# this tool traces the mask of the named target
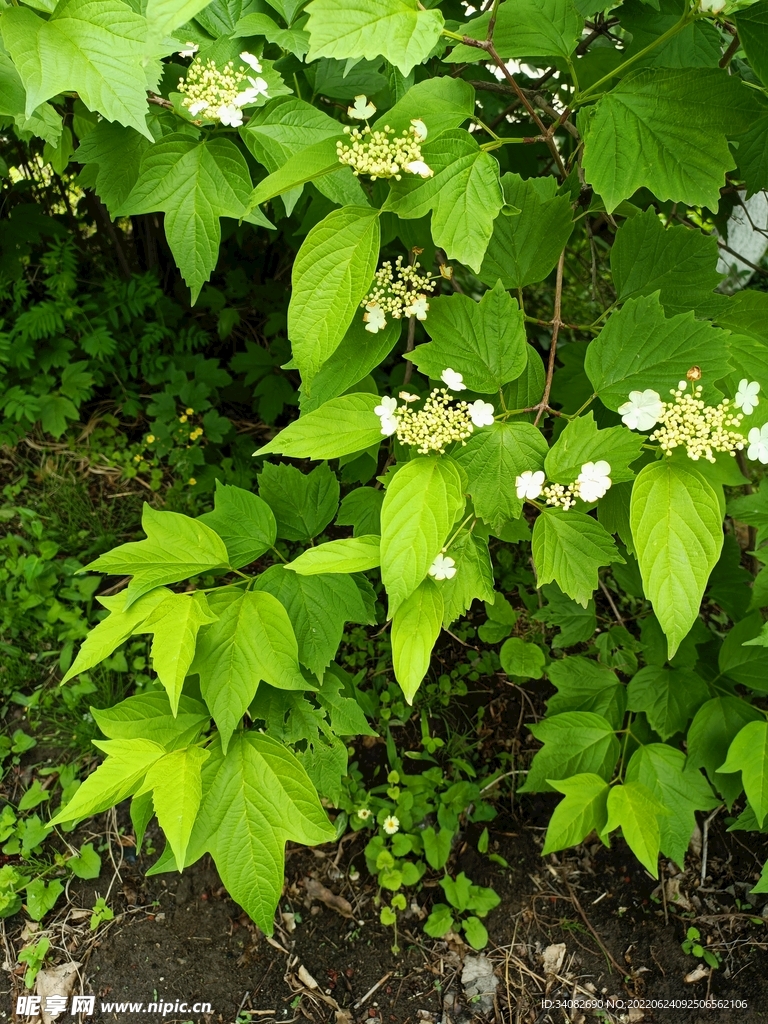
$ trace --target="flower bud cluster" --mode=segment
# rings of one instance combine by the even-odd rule
[[[455,402],[446,388],[434,388],[420,409],[410,409],[410,403],[417,398],[404,392],[400,394],[404,404],[399,406],[395,398],[384,396],[374,411],[380,418],[384,436],[395,434],[400,442],[416,447],[420,455],[434,451],[444,455],[446,447],[456,441],[464,445],[475,428],[490,425],[493,421],[493,405],[481,400],[470,403],[463,401]]]
[[[712,463],[716,462],[715,452],[728,452],[732,455],[745,447],[744,435],[728,428],[740,426],[743,419],[743,413],[733,411],[731,400],[725,397],[717,406],[708,406],[700,397],[703,389],[701,385],[694,386],[691,391],[687,390],[688,381],[682,380],[670,393],[673,397],[672,401],[663,403],[663,410],[659,417],[660,426],[650,435],[650,440],[657,441],[665,454],[670,455],[674,449],[681,446],[685,448],[689,458],[697,462],[702,457]]]
[[[429,306],[427,295],[434,291],[436,282],[423,274],[418,261],[411,265],[403,265],[403,256],[398,256],[394,269],[390,261],[384,262],[376,273],[374,286],[361,302],[366,311],[363,316],[368,331],[375,334],[387,324],[386,316],[389,315],[396,319],[413,316],[422,321],[426,319]]]
[[[561,508],[566,512],[575,505],[578,495],[574,489],[574,485],[564,485],[557,483],[553,483],[543,487],[541,492],[548,505]]]
[[[516,478],[516,492],[519,499],[534,500],[542,495],[547,504],[567,511],[574,506],[579,499],[588,504],[595,502],[604,496],[612,485],[610,464],[603,459],[596,462],[588,462],[582,465],[580,474],[575,481],[568,485],[554,483],[544,486],[545,475],[544,471],[526,471]]]
[[[242,107],[255,103],[260,95],[268,96],[268,84],[262,77],[254,78],[235,66],[231,60],[220,68],[212,58],[204,61],[196,60],[190,65],[185,78],[179,78],[179,91],[183,96],[182,103],[193,117],[203,116],[207,119],[219,121],[223,124],[235,127],[243,125]],[[244,51],[239,58],[256,72],[262,71],[258,58]],[[245,82],[250,83],[243,88]]]
[[[425,177],[431,177],[433,172],[422,159],[421,142],[426,130],[422,131],[413,124],[399,135],[388,125],[375,130],[366,124],[363,128],[345,126],[343,130],[348,137],[348,142],[337,141],[337,152],[340,162],[351,167],[355,175],[367,175],[373,180],[380,178],[393,178],[400,181],[403,171]]]

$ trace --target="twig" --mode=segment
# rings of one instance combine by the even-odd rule
[[[558,334],[562,325],[561,314],[565,249],[562,250],[557,267],[553,318],[552,322],[553,326],[544,392],[534,422],[534,426],[538,425],[539,420],[548,406],[554,372]]]
[[[353,1009],[357,1010],[361,1008],[366,1001],[392,976],[393,972],[390,971],[378,981],[375,985],[370,988],[366,994],[353,1005]]]
[[[740,41],[738,36],[736,33],[723,55],[718,64],[719,68],[723,69],[727,67],[740,46]]]
[[[702,830],[702,862],[700,879],[702,884],[705,882],[708,853],[708,833],[710,824],[722,809],[723,805],[720,805],[710,814],[704,822]]]
[[[609,590],[605,585],[603,581],[599,579],[599,585],[610,606],[617,621],[622,626],[624,626],[624,621],[615,604]]]
[[[603,943],[598,934],[588,919],[576,896],[575,892],[571,884],[565,881],[573,904],[603,953],[622,978],[626,975],[626,970],[615,959],[608,949]]]

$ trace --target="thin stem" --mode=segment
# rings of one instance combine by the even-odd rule
[[[278,558],[282,562],[287,564],[288,561],[277,548],[273,545],[270,549]]]
[[[730,62],[738,50],[741,44],[738,35],[735,34],[718,65],[722,69],[727,68]]]
[[[443,548],[443,552],[447,552],[470,519],[475,519],[474,513],[470,513],[470,515],[465,518],[451,537],[446,543]],[[473,525],[470,529],[470,533],[474,526],[474,522]]]
[[[630,68],[649,53],[676,35],[692,21],[691,12],[686,10],[680,20],[668,30],[619,66],[611,72],[600,79],[575,98],[574,105],[579,106],[583,104],[585,100],[611,80],[622,75]]]
[[[552,322],[553,326],[544,392],[534,423],[536,427],[544,411],[548,408],[554,371],[558,336],[562,325],[561,314],[565,249],[562,250],[557,267],[553,317]]]

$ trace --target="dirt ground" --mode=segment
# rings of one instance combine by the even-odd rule
[[[144,873],[154,857],[135,857],[115,828],[114,815],[104,828],[111,847],[100,880],[70,885],[68,905],[43,922],[59,963],[78,962],[74,991],[96,995],[95,1013],[82,1021],[233,1023],[308,1021],[347,1024],[378,1021],[396,1024],[579,1024],[593,1021],[689,1024],[768,1021],[768,900],[747,895],[768,852],[768,842],[726,833],[717,817],[707,829],[705,879],[701,880],[703,853],[692,852],[685,874],[666,864],[661,885],[647,874],[619,839],[609,851],[596,842],[543,860],[538,851],[554,798],[506,799],[490,829],[492,851],[507,859],[508,870],[487,862],[466,840],[458,842],[451,867],[497,889],[502,903],[485,921],[492,941],[483,955],[468,948],[456,937],[434,942],[421,931],[420,920],[441,891],[432,880],[416,897],[400,932],[400,955],[391,953],[392,932],[378,924],[376,890],[362,862],[363,836],[351,835],[340,846],[315,849],[288,848],[285,891],[274,937],[265,937],[227,896],[208,857],[184,873],[146,878]],[[19,914],[4,923],[5,958],[0,1009],[4,1017],[24,988],[14,955],[31,933]],[[211,1011],[160,1014],[101,1009],[102,1003],[121,1002],[210,1002]],[[710,971],[680,947],[689,926],[697,926],[707,947],[722,959],[718,970]],[[91,934],[88,921],[95,896],[108,894],[116,918]],[[480,971],[480,995],[468,977]],[[360,869],[359,880],[350,881],[350,866]],[[715,1000],[716,1006],[690,1005],[703,1000]],[[583,1003],[602,999],[595,1009]],[[496,980],[482,983],[483,972]]]

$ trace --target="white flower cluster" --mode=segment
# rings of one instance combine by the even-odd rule
[[[684,447],[689,457],[694,461],[704,458],[714,464],[716,452],[728,452],[732,455],[746,445],[742,434],[729,428],[740,426],[745,414],[749,415],[758,404],[759,384],[745,379],[740,382],[734,404],[741,412],[733,412],[731,399],[725,398],[716,406],[709,406],[701,399],[702,385],[693,385],[689,392],[687,380],[681,380],[676,388],[671,389],[672,401],[664,402],[655,391],[631,392],[628,401],[618,409],[624,423],[632,429],[648,430],[660,423],[650,436],[650,440],[658,442],[663,452],[669,456],[677,447]]]
[[[427,454],[433,450],[443,455],[448,444],[460,442],[464,445],[474,429],[492,425],[494,421],[494,408],[492,404],[479,399],[472,403],[454,401],[446,388],[434,388],[419,410],[410,409],[411,402],[418,401],[418,397],[401,391],[399,397],[405,403],[398,406],[398,399],[385,395],[374,411],[381,421],[381,433],[386,436],[396,435],[401,443],[415,446],[420,454]],[[447,376],[459,384],[458,391],[465,388],[461,375],[450,369],[443,372],[443,379]]]
[[[568,485],[553,483],[545,486],[545,473],[541,471],[526,471],[516,477],[516,495],[521,500],[534,500],[541,496],[545,498],[547,504],[567,511],[575,505],[578,498],[586,503],[592,503],[603,497],[611,486],[611,466],[606,460],[599,460],[595,462],[589,462],[582,465],[580,474],[574,482]]]
[[[203,61],[194,61],[187,71],[186,78],[179,79],[179,91],[183,96],[182,103],[193,117],[202,116],[207,119],[216,120],[225,125],[237,127],[243,124],[242,108],[256,102],[260,95],[268,96],[268,83],[262,78],[249,75],[240,69],[236,69],[232,60],[219,69],[213,59]],[[256,73],[262,72],[262,66],[256,57],[244,51],[239,58]],[[243,89],[244,82],[251,83]]]
[[[387,325],[387,314],[396,319],[414,316],[419,320],[425,320],[429,309],[428,295],[434,291],[436,281],[422,274],[418,260],[412,265],[403,265],[403,256],[398,256],[394,269],[390,261],[384,262],[376,273],[374,286],[361,302],[361,306],[365,308],[363,319],[366,324],[366,330],[375,334]]]
[[[373,181],[377,178],[394,178],[400,181],[403,171],[426,178],[433,176],[433,171],[422,159],[421,144],[427,136],[427,126],[419,119],[412,119],[410,127],[397,136],[394,129],[387,125],[380,129],[373,130],[367,123],[364,128],[346,126],[343,131],[349,138],[348,144],[341,140],[337,141],[337,151],[340,162],[351,167],[355,175],[368,175]],[[369,102],[364,94],[356,97],[354,105],[348,108],[348,116],[365,121],[377,111],[375,105]]]

